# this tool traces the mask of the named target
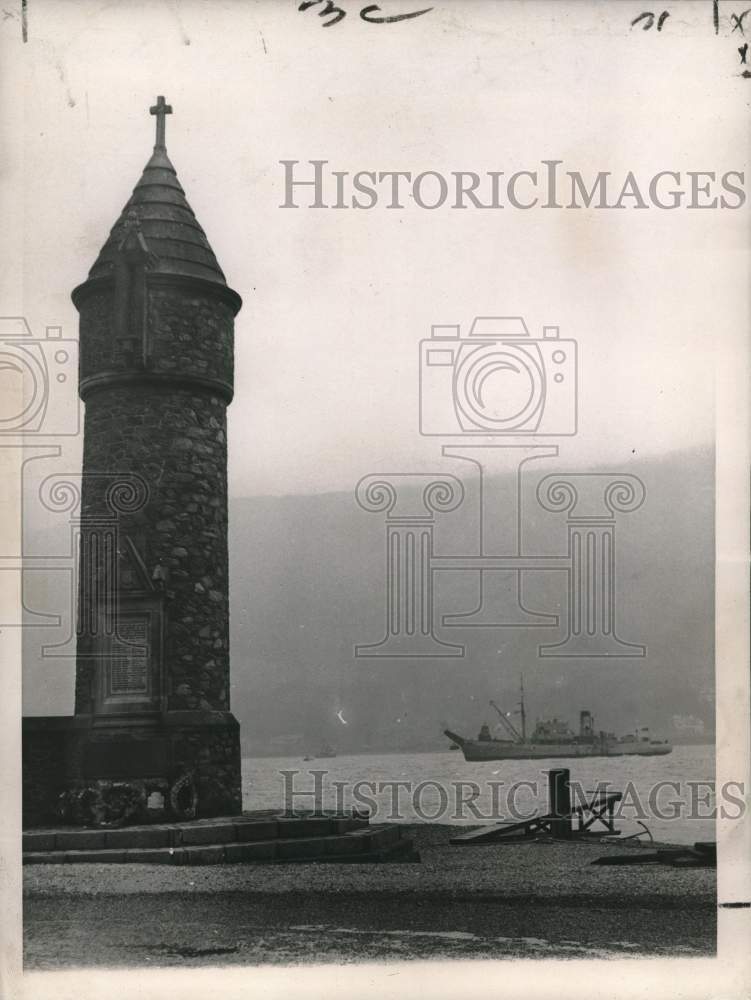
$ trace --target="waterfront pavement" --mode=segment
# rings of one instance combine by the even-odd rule
[[[177,866],[94,864],[29,866],[24,871],[25,966],[28,970],[105,966],[131,967],[367,961],[377,959],[443,958],[688,956],[713,955],[716,947],[716,871],[658,866],[598,867],[589,863],[602,854],[624,852],[626,846],[591,843],[538,842],[454,847],[448,842],[456,827],[420,825],[408,828],[423,859],[417,864],[310,864]]]

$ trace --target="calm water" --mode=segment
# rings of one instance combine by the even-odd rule
[[[665,757],[598,758],[587,760],[466,762],[460,752],[354,755],[304,761],[301,757],[249,758],[243,759],[243,796],[245,809],[283,809],[286,791],[314,793],[315,784],[314,770],[327,772],[318,780],[324,809],[361,804],[363,796],[368,795],[373,821],[427,821],[471,825],[493,819],[526,818],[547,808],[547,770],[552,767],[569,767],[572,781],[586,791],[606,782],[609,788],[626,793],[617,825],[625,836],[641,829],[636,821],[641,818],[657,841],[681,843],[715,839],[715,826],[711,814],[716,798],[704,784],[697,791],[688,784],[714,781],[714,748],[710,746],[681,746]],[[461,799],[471,798],[472,786],[457,787],[461,783],[476,782],[481,792],[473,803],[483,818],[477,819]],[[303,810],[314,807],[313,795],[296,795],[294,805]],[[360,785],[360,803],[355,796],[357,782],[375,782],[375,788]],[[672,787],[654,788],[661,782],[678,783],[679,789]],[[299,772],[285,780],[281,771]],[[409,783],[409,787],[396,787],[396,782]]]

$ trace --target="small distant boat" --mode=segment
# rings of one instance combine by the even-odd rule
[[[314,756],[310,755],[306,755],[303,757],[303,761],[311,761],[316,759]]]
[[[530,739],[526,735],[526,717],[523,683],[518,713],[522,719],[520,732],[492,699],[489,704],[495,709],[508,735],[504,739],[492,736],[488,724],[483,724],[476,739],[467,739],[448,729],[443,731],[462,751],[467,761],[621,756],[625,755],[658,756],[670,754],[673,748],[669,742],[651,739],[648,727],[640,727],[635,733],[620,737],[604,731],[595,732],[593,715],[587,710],[580,711],[579,734],[574,733],[566,722],[557,719],[538,721]]]

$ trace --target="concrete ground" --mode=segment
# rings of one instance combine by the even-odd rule
[[[663,866],[593,867],[589,862],[602,854],[624,852],[625,846],[552,843],[452,846],[447,843],[455,828],[417,825],[409,829],[423,857],[420,864],[346,864],[230,865],[204,867],[97,864],[34,866],[25,869],[24,921],[26,969],[51,969],[90,966],[160,966],[332,962],[344,963],[377,959],[545,957],[617,957],[649,955],[712,955],[716,944],[716,872],[710,869],[675,869]]]

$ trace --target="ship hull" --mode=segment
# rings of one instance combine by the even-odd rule
[[[458,745],[467,761],[485,761],[529,759],[551,759],[609,757],[632,755],[637,756],[663,756],[672,752],[672,745],[668,743],[642,742],[595,741],[591,743],[568,744],[564,743],[517,743],[495,740],[468,740],[447,731],[447,735]]]

